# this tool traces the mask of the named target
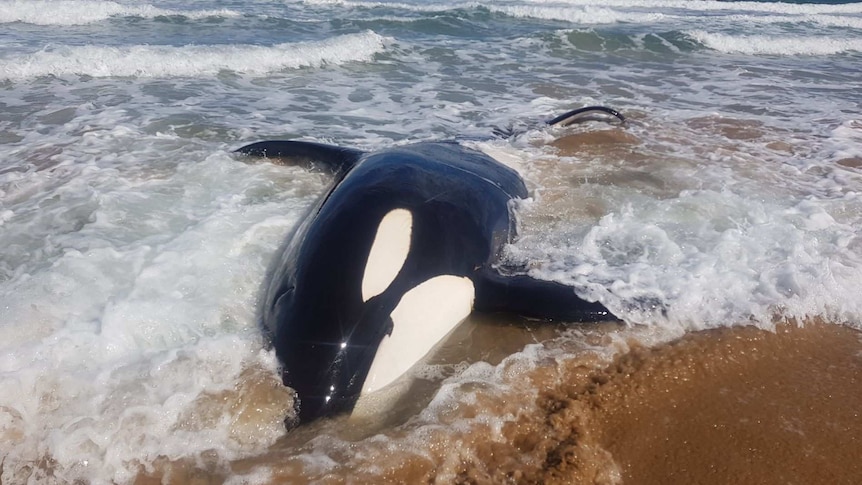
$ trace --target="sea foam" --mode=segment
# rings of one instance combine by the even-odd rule
[[[736,53],[756,55],[831,55],[845,52],[862,51],[862,39],[846,38],[812,37],[807,38],[752,35],[732,35],[717,33],[712,33],[701,30],[693,30],[685,33],[692,39],[708,48],[727,53]]]
[[[648,13],[626,12],[617,11],[612,9],[588,5],[576,7],[515,6],[504,6],[488,5],[487,8],[494,12],[502,13],[513,17],[530,18],[565,21],[581,24],[606,24],[622,22],[635,22],[650,23],[659,21],[667,17],[661,13]]]
[[[862,29],[862,8],[858,4],[828,5],[747,2],[692,1],[678,0],[614,0],[604,3],[599,7],[589,0],[529,0],[510,5],[484,1],[419,3],[343,0],[303,0],[305,4],[315,6],[329,6],[334,5],[357,9],[389,9],[413,12],[436,12],[458,10],[486,9],[496,13],[518,18],[529,18],[567,22],[584,25],[627,23],[655,23],[671,20],[696,19],[701,12],[722,16],[735,22],[744,22],[756,24],[792,23],[811,23],[828,27],[840,27]]]
[[[835,207],[853,203],[853,193],[838,201],[807,199],[786,207],[777,201],[757,200],[728,191],[695,190],[682,192],[677,198],[649,201],[607,215],[581,235],[567,232],[523,239],[509,250],[534,256],[544,252],[546,260],[531,270],[535,276],[579,286],[584,297],[600,300],[629,323],[641,323],[680,330],[701,329],[745,321],[769,327],[776,316],[802,319],[819,316],[839,321],[852,321],[862,310],[852,290],[862,284],[861,259],[857,252],[853,225],[833,217]]]
[[[238,12],[228,9],[206,10],[175,10],[158,8],[148,4],[140,5],[126,5],[111,1],[89,0],[62,0],[58,1],[28,0],[8,0],[0,2],[0,24],[18,22],[39,25],[80,25],[103,21],[113,17],[134,17],[153,18],[161,16],[180,16],[192,19],[197,19],[209,17],[231,17],[240,16]]]
[[[179,166],[173,175],[144,178],[111,168],[88,167],[65,185],[66,190],[32,194],[47,212],[50,204],[73,193],[94,203],[86,223],[70,234],[54,234],[44,239],[42,248],[32,247],[24,268],[0,287],[0,442],[4,442],[2,483],[70,483],[131,483],[142,465],[149,465],[157,456],[174,459],[214,452],[222,460],[261,450],[284,432],[282,420],[291,410],[290,394],[280,383],[274,353],[264,350],[255,321],[255,296],[265,269],[265,260],[308,201],[294,196],[301,179],[280,190],[275,186],[281,167],[240,164],[223,152],[206,158]],[[3,238],[34,229],[30,222],[12,219]],[[54,482],[33,471],[32,464],[50,457]],[[147,237],[147,229],[175,230],[169,238]],[[136,230],[138,237],[127,240],[122,233]],[[54,244],[64,248],[50,256]]]
[[[859,3],[837,4],[797,4],[780,2],[770,3],[765,2],[700,0],[609,0],[601,4],[606,7],[615,7],[649,9],[663,8],[696,11],[743,11],[780,13],[801,15],[802,14],[822,14],[826,13],[841,14],[855,14],[862,13],[862,7]],[[528,0],[523,3],[536,4],[548,4],[558,6],[583,6],[596,4],[590,0]]]
[[[370,30],[362,33],[344,35],[320,41],[278,44],[271,46],[240,45],[182,46],[161,46],[141,45],[117,47],[101,46],[62,46],[0,61],[0,79],[17,80],[50,75],[60,77],[75,75],[98,77],[186,77],[211,76],[223,70],[244,74],[260,75],[290,69],[369,61],[385,48],[386,39]]]
[[[862,7],[858,3],[830,5],[750,2],[746,1],[739,2],[707,0],[610,0],[601,3],[603,8],[619,7],[625,9],[642,9],[646,12],[657,9],[669,9],[693,11],[719,11],[738,12],[742,11],[800,15],[817,14],[862,14]],[[340,0],[303,0],[302,3],[309,5],[333,5],[368,8],[385,8],[414,11],[440,11],[481,7],[490,9],[501,8],[500,3],[485,1],[451,2],[399,2]],[[561,11],[571,8],[595,7],[595,2],[591,0],[525,0],[510,8],[534,9],[549,11]]]

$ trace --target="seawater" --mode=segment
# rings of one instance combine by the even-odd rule
[[[229,460],[249,459],[258,464],[231,481],[267,481],[273,465],[289,456],[290,473],[313,477],[336,472],[375,450],[425,456],[466,429],[488,427],[487,440],[538,391],[517,384],[541,362],[606,347],[577,333],[546,330],[490,359],[491,339],[461,360],[416,370],[431,383],[426,398],[406,421],[370,438],[344,436],[337,425],[317,427],[314,436],[268,460],[291,405],[289,392],[278,386],[277,362],[260,337],[256,321],[258,292],[273,252],[328,182],[325,174],[238,159],[231,151],[245,143],[267,138],[294,138],[372,149],[423,140],[453,139],[495,152],[526,175],[533,197],[519,207],[521,238],[506,254],[536,276],[571,283],[580,295],[602,301],[644,339],[748,322],[767,328],[779,320],[816,318],[859,326],[862,314],[862,53],[862,4],[641,0],[594,3],[585,1],[205,1],[0,0],[0,448],[3,483],[128,483],[162,460],[187,461],[209,470],[223,470]],[[631,118],[625,129],[593,122],[569,129],[546,128],[540,120],[589,103],[614,106]],[[514,404],[494,410],[476,397],[479,388]],[[508,140],[491,138],[494,127],[511,128],[518,135]],[[452,457],[471,453],[464,443],[451,449]]]

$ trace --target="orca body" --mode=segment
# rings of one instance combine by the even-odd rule
[[[508,275],[497,268],[502,249],[515,238],[514,201],[528,196],[524,182],[516,172],[484,154],[453,143],[421,143],[370,153],[313,143],[286,141],[263,141],[237,150],[252,155],[299,160],[332,169],[336,180],[291,235],[274,262],[263,293],[262,322],[282,365],[283,382],[297,392],[299,422],[304,423],[319,417],[352,410],[360,396],[386,386],[425,355],[473,310],[490,312],[512,312],[530,317],[568,321],[592,321],[616,319],[603,305],[578,299],[571,287],[522,275]]]

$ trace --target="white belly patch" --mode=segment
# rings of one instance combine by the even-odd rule
[[[391,335],[384,337],[377,351],[363,387],[363,394],[373,392],[384,387],[394,381],[425,356],[440,341],[471,313],[475,296],[474,285],[469,278],[450,275],[442,275],[430,279],[413,288],[403,295],[391,316],[394,326]]]

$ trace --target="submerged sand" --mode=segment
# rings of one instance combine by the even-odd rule
[[[349,440],[328,455],[342,464],[318,471],[297,455],[309,450],[300,442],[314,439],[315,430],[290,435],[263,455],[209,470],[190,464],[164,463],[138,477],[137,483],[222,483],[231,476],[264,473],[266,483],[444,483],[649,484],[808,483],[862,484],[862,332],[844,326],[811,322],[803,326],[784,325],[771,332],[748,326],[693,332],[675,341],[650,348],[634,342],[610,363],[589,352],[541,365],[519,376],[510,396],[479,392],[472,401],[450,409],[451,421],[418,430],[408,424],[384,430],[372,437]],[[482,415],[500,416],[500,423],[471,417]],[[500,328],[490,330],[500,337]]]

